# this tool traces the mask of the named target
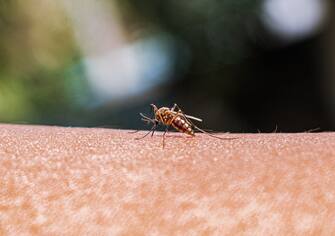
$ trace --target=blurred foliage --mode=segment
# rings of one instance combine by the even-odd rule
[[[169,0],[115,0],[88,1],[83,3],[90,4],[109,3],[111,15],[122,18],[122,29],[128,43],[152,36],[167,35],[180,44],[181,50],[177,50],[177,63],[185,65],[177,66],[169,84],[163,84],[160,90],[151,91],[140,99],[113,106],[107,103],[102,106],[92,108],[92,98],[89,85],[86,79],[85,58],[78,44],[78,35],[74,33],[74,25],[62,1],[46,0],[0,0],[0,121],[5,122],[86,125],[112,124],[116,127],[134,127],[139,125],[140,120],[134,114],[144,109],[148,103],[154,102],[158,105],[168,105],[174,102],[180,103],[188,111],[205,119],[213,129],[224,129],[228,127],[241,131],[241,127],[260,127],[267,122],[271,126],[276,116],[289,123],[287,108],[295,100],[295,105],[292,110],[302,107],[305,97],[298,99],[306,91],[314,96],[308,102],[314,101],[314,108],[320,107],[320,91],[309,92],[316,88],[315,84],[321,86],[318,80],[320,66],[310,59],[320,57],[319,48],[317,54],[308,54],[315,50],[316,41],[312,41],[311,45],[302,45],[296,52],[294,47],[272,52],[258,46],[267,39],[260,22],[261,8],[263,0],[195,0],[191,1]],[[296,120],[316,114],[314,121],[326,116],[326,112],[308,108],[295,115]],[[102,35],[92,35],[88,40],[105,40]],[[283,91],[293,91],[291,96],[283,97]],[[302,127],[317,123],[306,119],[306,123]],[[76,3],[74,10],[81,5],[79,0],[67,4]],[[83,20],[82,24],[88,24],[91,15]],[[285,64],[292,72],[284,72]],[[294,63],[288,62],[287,57],[295,59]],[[298,124],[286,125],[292,129]],[[94,23],[87,27],[100,27]],[[306,65],[310,68],[310,72],[305,72]],[[273,104],[281,108],[276,111]],[[295,94],[298,88],[300,95]],[[182,79],[174,80],[175,76]]]
[[[190,54],[191,61],[186,75],[183,75],[183,79],[176,83],[168,90],[167,101],[158,101],[159,103],[168,104],[172,101],[180,101],[184,103],[187,109],[194,109],[194,103],[206,103],[216,104],[219,110],[225,105],[221,102],[234,98],[237,94],[236,90],[240,83],[238,79],[241,68],[241,63],[249,57],[253,52],[253,48],[249,46],[259,26],[259,17],[263,0],[243,0],[239,1],[231,0],[225,0],[221,1],[213,0],[202,0],[188,1],[168,0],[164,1],[150,0],[119,0],[118,2],[125,13],[125,23],[132,22],[131,27],[133,31],[144,29],[150,30],[159,29],[169,33],[182,42],[187,48]],[[184,55],[180,54],[178,59],[183,60]],[[217,116],[216,112],[207,115],[210,116]]]
[[[259,17],[262,0],[240,0],[242,1],[226,0],[221,1],[213,0],[200,0],[188,1],[168,0],[164,1],[150,0],[118,0],[119,4],[127,16],[131,13],[135,12],[136,21],[127,19],[126,22],[137,22],[133,28],[141,28],[145,27],[158,28],[164,30],[185,41],[194,54],[193,58],[198,59],[203,68],[206,64],[219,63],[235,63],[241,60],[246,54],[247,49],[245,42],[247,35],[251,31]]]
[[[55,1],[48,0],[44,1],[31,0],[27,1],[12,0],[10,1],[0,1],[0,95],[1,99],[0,108],[0,120],[8,122],[14,121],[19,122],[38,122],[42,120],[57,120],[60,115],[60,113],[64,115],[63,111],[70,110],[72,100],[66,88],[67,80],[71,79],[66,76],[67,68],[73,64],[78,56],[78,51],[73,40],[72,29],[60,5]]]
[[[88,102],[85,94],[89,93],[84,76],[84,67],[80,66],[81,61],[80,52],[74,38],[73,27],[64,10],[61,2],[50,0],[41,1],[35,0],[0,0],[0,120],[5,122],[64,123],[71,120],[71,116],[76,117],[77,123],[86,119],[79,115],[84,113],[83,104]],[[245,54],[245,49],[243,40],[248,22],[256,16],[261,0],[252,0],[234,1],[230,0],[220,1],[206,1],[202,0],[188,1],[123,0],[117,2],[121,10],[124,26],[131,35],[135,35],[139,31],[148,32],[158,30],[168,32],[176,38],[183,41],[188,46],[193,58],[192,67],[193,72],[202,74],[203,68],[213,68],[214,64],[233,63],[241,59]],[[212,76],[221,77],[219,73],[207,73],[208,79]],[[193,76],[195,80],[201,76]],[[196,68],[201,68],[198,72]],[[87,121],[92,118],[87,117]]]

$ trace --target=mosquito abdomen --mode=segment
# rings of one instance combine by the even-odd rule
[[[194,136],[194,130],[192,128],[191,124],[182,116],[178,116],[173,120],[172,125],[173,127],[180,132],[185,133],[189,135]]]

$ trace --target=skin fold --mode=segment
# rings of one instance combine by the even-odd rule
[[[166,135],[165,145],[162,149],[162,133],[158,132],[141,140],[135,140],[136,137],[143,136],[144,132],[133,134],[123,130],[84,128],[68,128],[40,126],[0,125],[0,235],[335,235],[335,133],[263,134],[220,134],[219,137],[238,138],[230,140],[215,139],[203,134],[198,134],[194,137],[171,132]]]

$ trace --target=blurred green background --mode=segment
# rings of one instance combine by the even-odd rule
[[[171,106],[176,102],[188,114],[205,119],[201,127],[230,132],[271,132],[275,130],[283,132],[295,132],[318,128],[323,131],[334,130],[335,126],[335,28],[334,3],[324,0],[206,0],[183,1],[171,0],[162,1],[152,0],[98,0],[56,0],[0,0],[0,122],[10,123],[123,128],[128,129],[147,128],[140,120],[138,112],[151,114],[149,103],[159,106]]]

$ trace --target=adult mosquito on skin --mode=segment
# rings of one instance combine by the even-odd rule
[[[192,120],[202,122],[202,119],[193,116],[187,115],[181,110],[176,103],[172,108],[165,107],[157,108],[157,106],[153,104],[149,104],[153,107],[154,117],[152,118],[148,117],[141,113],[140,112],[141,120],[149,124],[153,124],[151,130],[143,136],[135,139],[137,140],[142,139],[151,134],[152,137],[158,125],[165,125],[166,128],[163,134],[163,148],[165,145],[165,136],[171,126],[178,131],[186,134],[191,136],[195,136],[195,130],[203,133],[211,137],[216,138],[223,140],[231,140],[237,138],[224,138],[211,134],[200,128],[190,121]],[[139,131],[135,131],[135,133]]]

